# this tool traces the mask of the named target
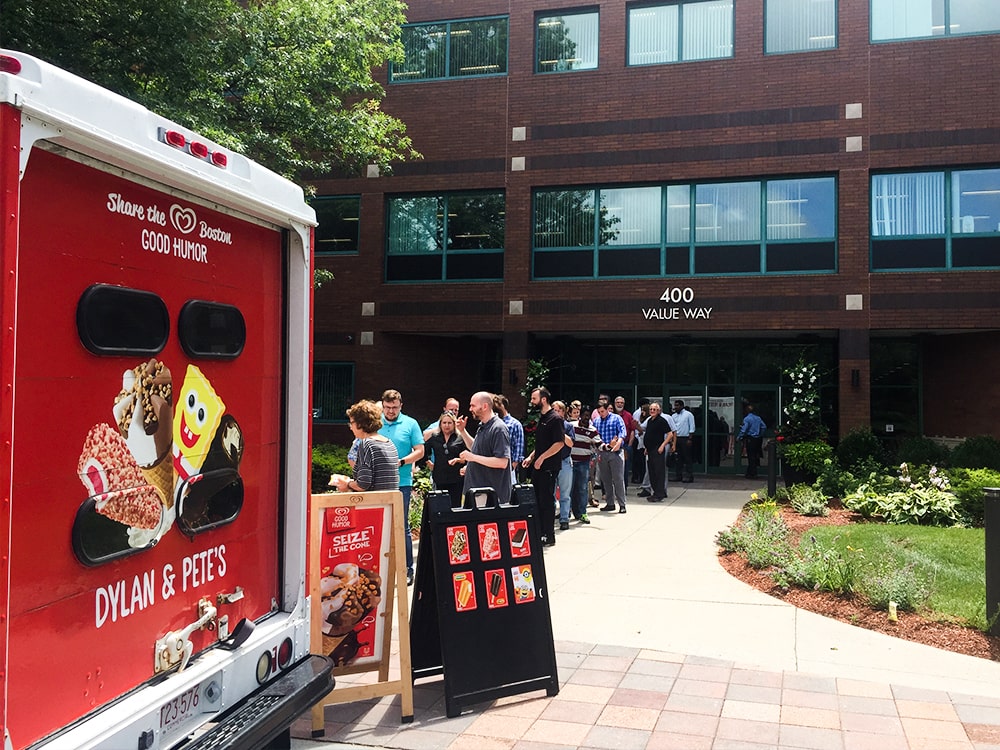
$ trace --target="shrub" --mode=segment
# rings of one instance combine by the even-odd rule
[[[350,465],[347,460],[348,446],[344,446],[329,444],[321,444],[312,447],[311,491],[315,494],[326,492],[330,490],[329,484],[330,474],[337,473],[351,476],[352,472]]]
[[[409,512],[407,520],[410,530],[419,530],[421,526],[423,508],[427,494],[432,491],[433,487],[432,473],[430,468],[426,466],[414,470]]]
[[[753,567],[758,569],[783,563],[789,554],[788,528],[777,509],[777,505],[772,500],[749,505],[736,523],[717,534],[716,543],[726,552],[737,552],[745,555],[748,563]]]
[[[827,505],[827,497],[815,487],[802,484],[796,484],[789,489],[790,503],[794,510],[801,515],[808,516],[825,516],[829,514],[829,509]]]
[[[934,465],[939,466],[946,465],[949,461],[950,452],[947,446],[939,443],[928,437],[911,437],[902,441],[897,450],[898,461],[913,465]]]
[[[986,468],[1000,471],[1000,441],[990,436],[970,437],[951,451],[950,462],[953,467],[974,469],[979,468]]]
[[[810,536],[807,540],[803,540],[798,554],[790,555],[784,566],[773,574],[775,581],[783,587],[793,584],[809,589],[827,591],[839,594],[851,594],[855,589],[859,582],[862,559],[861,551],[848,546],[845,551],[841,551],[834,545],[826,545],[818,542],[815,536]]]
[[[791,467],[817,476],[824,470],[824,462],[832,457],[833,453],[831,446],[824,442],[818,441],[805,441],[803,442],[783,443],[781,449],[782,460]]]
[[[869,427],[853,429],[840,440],[835,452],[837,459],[841,466],[856,473],[865,473],[869,471],[884,468],[886,464],[885,451],[880,441]],[[863,472],[856,471],[860,467],[865,467]]]
[[[854,492],[843,498],[845,507],[868,518],[879,518],[888,523],[899,524],[908,523],[941,526],[956,526],[961,520],[956,497],[948,488],[947,478],[942,475],[933,467],[928,471],[927,479],[912,479],[907,464],[901,464],[899,477],[881,482],[873,477],[874,481],[863,484]]]
[[[957,497],[959,508],[970,524],[976,526],[982,526],[984,521],[984,496],[983,489],[987,487],[1000,487],[1000,472],[990,469],[969,469],[955,468],[948,470],[947,474],[951,484],[951,490]]]
[[[919,576],[912,564],[897,569],[885,560],[879,560],[871,565],[869,570],[859,583],[859,592],[874,608],[887,609],[890,601],[896,603],[898,609],[910,611],[914,611],[926,602],[930,594],[929,583]]]

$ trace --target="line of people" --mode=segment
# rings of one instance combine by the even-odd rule
[[[449,397],[438,420],[422,431],[414,419],[402,413],[402,394],[393,388],[382,393],[381,404],[363,399],[346,411],[355,440],[348,455],[354,476],[331,475],[330,485],[341,491],[401,490],[407,519],[413,484],[413,466],[426,458],[436,489],[447,491],[457,506],[468,489],[492,486],[501,502],[507,502],[518,479],[518,465],[529,474],[538,504],[543,546],[554,546],[556,515],[561,530],[568,530],[571,517],[589,525],[588,508],[599,507],[602,512],[626,513],[626,447],[641,439],[646,448],[641,494],[654,503],[667,497],[666,471],[668,456],[679,448],[683,457],[685,436],[689,444],[694,421],[681,402],[679,420],[662,413],[661,405],[655,402],[633,415],[624,410],[624,398],[617,397],[615,407],[603,396],[593,411],[576,400],[569,405],[554,399],[548,389],[540,386],[531,392],[531,404],[539,410],[534,449],[526,456],[524,426],[510,414],[506,397],[482,391],[472,395],[468,410],[479,427],[471,435],[468,417],[460,413],[460,401]],[[412,540],[406,535],[407,583],[413,583]],[[603,504],[595,500],[595,487],[601,487]]]

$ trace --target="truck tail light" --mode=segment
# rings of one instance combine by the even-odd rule
[[[158,131],[158,140],[177,149],[181,149],[198,159],[206,161],[219,168],[226,169],[228,165],[228,158],[226,154],[220,151],[212,151],[207,144],[197,141],[188,141],[187,137],[179,131],[166,129],[161,127]]]
[[[186,139],[184,135],[176,131],[170,131],[161,129],[161,140],[166,143],[176,148],[184,148],[186,144]]]
[[[13,74],[15,75],[20,73],[22,68],[21,62],[15,58],[7,55],[0,55],[0,72]]]
[[[285,638],[279,646],[277,653],[277,663],[279,669],[284,670],[290,665],[294,650],[291,638]]]

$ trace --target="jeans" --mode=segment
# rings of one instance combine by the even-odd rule
[[[588,505],[588,487],[590,480],[590,460],[573,461],[572,472],[571,508],[573,517],[578,519],[587,513]]]
[[[570,508],[571,504],[571,495],[573,480],[572,459],[568,456],[563,459],[557,478],[559,490],[559,517],[560,523],[569,521]]]
[[[406,568],[408,573],[412,573],[413,569],[413,551],[412,538],[410,533],[409,516],[412,486],[399,487],[403,500],[405,535],[405,552]]]

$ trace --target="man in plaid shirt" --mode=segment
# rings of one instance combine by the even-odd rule
[[[602,399],[598,402],[597,411],[598,415],[593,424],[601,438],[602,442],[598,450],[598,468],[601,480],[605,503],[600,511],[613,512],[617,508],[619,513],[626,514],[626,501],[624,477],[624,463],[623,450],[627,432],[623,418],[610,409],[608,399]]]

